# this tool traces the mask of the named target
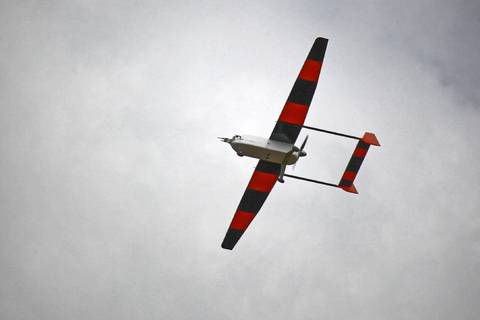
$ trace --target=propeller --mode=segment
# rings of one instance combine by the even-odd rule
[[[306,156],[306,152],[303,151],[304,148],[307,142],[309,136],[307,135],[305,138],[305,139],[302,144],[298,152],[298,154],[299,158],[305,156]],[[298,159],[296,163],[295,161],[295,164],[294,164],[292,169],[295,170],[296,166],[297,162],[298,164]]]

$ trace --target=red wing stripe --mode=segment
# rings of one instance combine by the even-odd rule
[[[254,218],[255,214],[248,212],[237,210],[230,225],[230,228],[238,230],[246,230],[246,229]]]
[[[251,178],[247,188],[262,192],[270,192],[276,182],[278,175],[255,170]]]
[[[292,124],[299,125],[303,125],[304,122],[308,111],[308,106],[291,102],[286,102],[286,103],[279,117],[279,121]]]
[[[357,172],[351,171],[345,171],[342,177],[342,180],[345,180],[354,181],[354,180],[356,176]]]
[[[298,77],[301,79],[311,81],[317,82],[319,78],[322,63],[319,61],[307,59],[304,64],[302,68]]]
[[[357,147],[354,151],[353,156],[361,158],[364,158],[366,156],[368,149],[360,148]]]

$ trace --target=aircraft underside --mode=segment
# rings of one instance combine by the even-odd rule
[[[353,183],[371,145],[380,146],[375,134],[366,131],[362,137],[358,137],[304,125],[305,120],[318,82],[328,41],[324,38],[317,38],[314,43],[302,67],[272,132],[268,139],[260,137],[235,135],[231,138],[219,138],[224,142],[228,143],[239,156],[245,156],[259,159],[256,167],[242,197],[222,243],[222,248],[232,250],[242,236],[261,208],[277,181],[284,182],[283,177],[292,178],[338,188],[351,193],[358,193]],[[338,183],[327,182],[286,174],[285,170],[287,165],[295,164],[302,157],[307,155],[304,149],[308,138],[308,134],[299,148],[294,145],[302,128],[358,140],[357,144],[343,174]]]

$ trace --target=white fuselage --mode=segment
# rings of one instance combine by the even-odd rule
[[[299,149],[293,145],[288,143],[272,140],[261,137],[246,135],[236,135],[228,141],[232,148],[236,151],[239,156],[246,156],[276,163],[288,165],[296,163],[299,157],[298,151]],[[293,148],[294,152],[291,152]]]

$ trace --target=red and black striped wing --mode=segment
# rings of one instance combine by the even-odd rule
[[[326,50],[328,39],[322,38],[317,38],[314,43],[289,95],[272,133],[270,139],[294,144],[298,136],[305,119],[316,88]]]
[[[260,160],[257,165],[231,222],[222,244],[222,248],[232,250],[256,215],[258,213],[276,182],[280,172],[280,165],[266,161]]]

